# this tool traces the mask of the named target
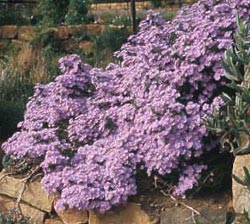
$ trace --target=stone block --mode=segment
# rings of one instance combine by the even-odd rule
[[[96,24],[89,24],[85,25],[86,27],[86,31],[88,35],[100,35],[103,31],[104,33],[105,27],[104,25]]]
[[[23,41],[15,39],[13,39],[12,38],[11,43],[16,45],[17,46],[21,46],[25,43]]]
[[[250,212],[250,191],[244,186],[240,184],[233,179],[232,184],[233,202],[233,206],[236,213],[244,214],[244,209],[248,212]],[[244,172],[243,168],[244,166],[248,168],[250,171],[250,156],[249,154],[247,155],[240,155],[236,156],[233,166],[233,174],[241,179],[244,179]]]
[[[86,33],[87,29],[86,30],[86,25],[73,25],[71,26],[67,26],[67,29],[69,36],[73,36],[73,37],[78,35],[82,35],[82,34]]]
[[[39,181],[35,181],[28,184],[27,185],[25,190],[22,196],[22,201],[35,207],[43,211],[49,212],[51,211],[54,198],[46,193],[43,189],[40,182]],[[0,180],[0,194],[8,196],[14,198],[18,198],[23,187],[23,184],[20,179],[17,179],[12,177],[6,176]],[[4,172],[0,173],[0,177],[5,174],[3,173]]]
[[[0,41],[0,48],[3,48],[7,45],[5,43]],[[1,151],[0,153],[0,159],[1,157]]]
[[[110,211],[103,215],[97,213],[92,211],[90,212],[89,223],[90,224],[150,224],[150,217],[141,209],[139,205],[132,203],[128,203],[128,205],[124,208],[115,208],[114,210]]]
[[[165,211],[161,213],[161,220],[160,224],[191,224],[195,223],[204,224],[223,224],[227,223],[226,220],[226,210],[224,209],[220,209],[205,207],[203,205],[203,208],[199,208],[200,210],[200,215],[194,214],[192,214],[192,211],[184,207],[175,207],[169,208]]]
[[[21,203],[20,206],[22,213],[25,216],[30,217],[30,223],[35,224],[43,224],[45,213],[26,204],[25,203]],[[5,213],[9,211],[11,209],[15,208],[16,204],[16,199],[12,199],[8,197],[1,195],[0,196],[0,213]]]
[[[88,213],[85,211],[80,211],[69,209],[62,211],[56,211],[57,214],[63,222],[65,224],[84,224],[88,223]]]
[[[36,33],[34,29],[35,29],[34,27],[30,26],[22,26],[18,29],[18,33],[17,38],[20,40],[24,41],[28,41],[32,40],[35,36]]]
[[[18,27],[14,25],[8,25],[4,26],[1,26],[0,29],[1,38],[4,39],[11,39],[16,38],[18,30]]]
[[[84,51],[89,52],[91,52],[92,48],[93,50],[94,43],[90,41],[81,41],[78,46],[78,47]]]
[[[45,224],[64,224],[61,220],[57,219],[46,219],[44,223]]]
[[[178,207],[172,207],[174,208],[170,208],[165,211],[161,213],[161,220],[160,224],[192,224],[193,222],[193,220],[192,219],[188,220],[187,218],[191,217],[192,215],[191,211],[184,208]]]
[[[69,34],[68,30],[66,26],[58,26],[56,31],[55,34],[55,38],[59,40],[67,40],[69,38]]]

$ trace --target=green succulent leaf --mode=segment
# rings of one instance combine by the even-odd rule
[[[238,183],[244,186],[246,185],[246,183],[238,177],[236,175],[232,174],[233,179]]]

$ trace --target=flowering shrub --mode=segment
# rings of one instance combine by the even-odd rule
[[[57,208],[95,209],[104,212],[113,206],[126,202],[129,195],[136,194],[135,176],[137,165],[146,170],[149,176],[153,173],[165,175],[178,171],[179,175],[179,180],[174,189],[175,195],[182,195],[197,184],[205,165],[193,163],[207,150],[211,150],[214,145],[207,140],[208,134],[207,129],[201,122],[208,112],[221,103],[220,97],[213,100],[220,86],[222,73],[221,60],[224,50],[232,45],[232,34],[235,29],[235,16],[237,9],[242,16],[249,15],[249,0],[216,1],[212,0],[206,0],[182,9],[177,17],[171,22],[165,21],[156,14],[152,13],[140,25],[140,30],[138,34],[130,37],[128,41],[116,55],[122,59],[121,65],[111,64],[105,69],[91,69],[86,65],[75,55],[68,56],[60,60],[60,67],[63,74],[52,83],[36,86],[35,93],[28,104],[24,120],[19,126],[21,130],[10,138],[3,146],[4,151],[16,158],[24,158],[39,159],[44,173],[43,184],[50,193],[57,192],[60,196],[56,204]]]
[[[61,196],[56,205],[60,209],[67,205],[71,208],[84,209],[97,209],[104,211],[122,202],[126,202],[128,195],[136,193],[135,177],[134,179],[136,160],[135,149],[129,139],[130,133],[122,137],[116,129],[125,127],[120,121],[133,115],[132,112],[125,117],[121,116],[119,118],[115,107],[107,111],[104,110],[105,106],[97,100],[103,96],[98,94],[99,85],[91,80],[90,71],[90,67],[82,63],[79,57],[75,55],[64,57],[59,61],[61,70],[64,74],[56,78],[55,81],[45,85],[37,85],[33,96],[27,105],[24,121],[19,124],[21,131],[14,134],[3,146],[6,153],[11,155],[17,159],[26,157],[40,160],[44,175],[42,182],[45,188],[51,193],[59,192]],[[101,83],[105,84],[105,79]],[[122,106],[119,110],[123,110]]]

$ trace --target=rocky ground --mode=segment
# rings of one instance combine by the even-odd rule
[[[184,199],[176,198],[168,194],[164,191],[156,187],[152,179],[150,180],[142,176],[139,183],[139,195],[132,197],[126,207],[116,208],[104,215],[101,215],[95,212],[80,212],[69,210],[62,212],[53,210],[53,202],[55,198],[46,194],[41,186],[39,177],[30,183],[26,182],[24,177],[19,175],[10,176],[6,175],[9,171],[6,169],[0,173],[0,214],[5,214],[9,210],[19,205],[23,214],[32,218],[30,224],[232,224],[245,224],[249,223],[244,216],[236,215],[232,207],[231,183],[225,183],[226,188],[222,188],[216,192],[209,190],[204,190],[195,194],[191,197]]]
[[[230,192],[217,192],[219,193],[204,192],[191,198],[185,199],[179,199],[167,194],[163,191],[153,191],[146,194],[141,194],[131,198],[127,206],[123,207],[117,208],[103,215],[93,212],[78,212],[70,210],[63,212],[58,212],[53,209],[53,197],[48,196],[42,189],[38,180],[29,184],[23,189],[24,183],[19,179],[7,176],[3,177],[3,173],[1,173],[0,188],[0,213],[4,213],[17,205],[17,201],[20,200],[20,207],[24,215],[31,217],[31,224],[87,224],[228,224],[232,223],[237,224],[242,224],[247,223],[245,218],[235,214],[232,207]]]
[[[201,196],[187,199],[178,199],[172,196],[168,195],[164,193],[157,195],[144,196],[142,195],[137,197],[137,199],[141,205],[142,209],[151,217],[151,223],[170,224],[192,224],[196,223],[203,224],[217,224],[234,223],[232,222],[234,215],[233,210],[231,204],[231,196],[228,194],[219,193],[215,194],[205,194]]]

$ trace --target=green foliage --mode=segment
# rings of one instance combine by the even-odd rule
[[[246,222],[246,223],[250,223],[250,216],[248,212],[244,209],[244,213],[243,214],[245,218]]]
[[[158,8],[162,6],[162,0],[151,0],[151,5],[152,3],[153,7]]]
[[[3,168],[5,168],[9,166],[13,161],[13,160],[10,156],[5,154],[2,159],[2,164],[1,164]]]
[[[29,222],[30,218],[28,217],[26,217],[22,216],[18,210],[19,209],[12,209],[7,212],[8,213],[2,214],[0,212],[0,224],[27,224],[31,223]]]
[[[115,26],[127,27],[130,26],[132,21],[131,22],[131,17],[128,15],[115,15],[110,17],[104,22],[107,24],[111,24]]]
[[[0,134],[1,138],[6,138],[11,136],[16,130],[17,123],[23,118],[24,105],[25,101],[24,103],[21,99],[20,102],[11,102],[4,100],[0,100],[0,115],[1,113],[0,120]]]
[[[32,6],[30,5],[25,5],[19,4],[17,5],[4,3],[0,3],[0,25],[28,25],[30,22],[30,17],[32,14]]]
[[[59,0],[61,1],[53,0],[40,0],[38,6],[36,10],[36,14],[38,14],[38,20],[39,20],[41,24],[48,26],[61,25],[59,24],[65,23],[69,25],[71,25],[85,23],[90,19],[87,15],[90,4],[89,0]]]
[[[94,43],[93,50],[92,52],[91,52],[85,57],[87,62],[88,63],[94,66],[101,66],[101,67],[105,66],[112,61],[114,61],[118,59],[113,56],[113,53],[119,49],[120,49],[121,45],[126,42],[127,39],[130,34],[129,30],[125,27],[121,28],[115,27],[109,27],[100,35],[91,37],[92,42]]]
[[[58,58],[62,55],[58,55],[49,45],[42,49],[41,47],[35,45],[33,46],[24,44],[21,48],[16,48],[11,45],[10,44],[7,50],[0,51],[0,72],[1,76],[0,83],[0,137],[9,137],[12,133],[16,131],[17,123],[22,120],[25,107],[28,99],[33,93],[33,86],[37,83],[46,83],[52,80],[58,73]]]
[[[118,27],[111,27],[109,26],[103,33],[100,37],[100,40],[99,40],[103,46],[105,48],[113,52],[119,50],[122,44],[125,43],[130,33],[126,27],[116,28]]]
[[[60,24],[65,21],[64,20],[65,14],[67,13],[68,3],[69,5],[69,0],[59,0],[61,1],[53,0],[40,0],[39,2],[36,10],[39,18],[40,23],[44,25],[51,26],[55,25]]]
[[[250,144],[249,140],[250,128],[250,61],[250,26],[248,23],[244,22],[237,18],[238,30],[235,36],[236,43],[235,47],[226,51],[223,65],[226,72],[225,76],[229,81],[228,88],[229,86],[229,91],[221,96],[225,104],[219,110],[215,110],[210,118],[206,122],[208,128],[213,132],[220,136],[221,136],[221,143],[224,148],[225,144],[230,145],[234,155],[245,154],[250,153]]]
[[[70,0],[68,8],[68,11],[66,15],[65,16],[65,22],[66,24],[71,25],[85,23],[87,22],[88,18],[86,15],[87,15],[90,4],[89,0]]]
[[[57,29],[53,27],[39,27],[35,30],[37,31],[35,36],[34,37],[30,42],[30,43],[33,47],[42,48],[46,48],[46,49],[50,48],[54,48],[54,49],[58,47],[57,43],[59,42],[54,38],[55,34],[55,33]]]
[[[249,170],[245,167],[243,167],[244,173],[244,178],[243,180],[238,177],[235,175],[234,174],[232,175],[234,180],[238,183],[244,186],[246,186],[247,189],[250,190],[250,175]]]

